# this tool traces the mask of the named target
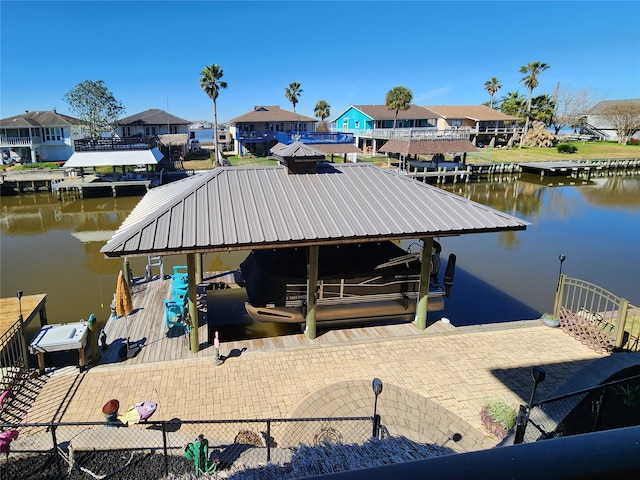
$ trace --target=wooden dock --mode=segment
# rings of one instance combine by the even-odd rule
[[[190,342],[183,329],[178,326],[171,327],[168,334],[165,329],[164,310],[164,300],[171,297],[171,280],[156,276],[146,282],[144,278],[136,279],[132,288],[134,310],[129,316],[109,318],[104,328],[107,338],[107,350],[100,350],[100,364],[119,364],[126,365],[178,360],[199,357],[215,357],[211,332],[216,322],[207,315],[207,295],[202,292],[208,289],[210,293],[210,301],[215,302],[215,287],[240,288],[235,283],[235,272],[207,272],[203,282],[199,287],[198,301],[200,350],[195,354],[190,351]],[[233,356],[245,351],[264,351],[372,340],[450,331],[456,329],[452,325],[438,321],[428,327],[426,331],[419,330],[411,323],[406,323],[348,328],[338,328],[319,332],[316,340],[309,340],[303,332],[291,334],[248,338],[238,338],[227,341],[224,337],[220,337],[220,356]],[[120,356],[120,351],[128,335],[132,344],[141,345],[141,350],[135,357],[123,360]],[[242,309],[244,314],[244,305],[238,305],[236,311]],[[91,353],[88,346],[87,354]]]
[[[111,190],[111,194],[115,199],[119,191],[130,191],[134,189],[142,191],[148,191],[151,187],[152,181],[147,179],[126,180],[112,181],[102,181],[97,175],[86,175],[83,177],[72,177],[54,182],[51,186],[51,191],[56,194],[58,199],[62,199],[63,193],[75,192],[83,199],[86,191],[99,189],[105,191]]]

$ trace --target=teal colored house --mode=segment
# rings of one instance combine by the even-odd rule
[[[408,110],[398,111],[396,129],[394,129],[396,111],[387,109],[386,105],[352,105],[332,122],[335,132],[352,133],[356,140],[356,145],[366,153],[376,152],[378,148],[388,140],[402,131],[397,129],[410,129],[433,130],[437,129],[437,121],[442,116],[426,108],[411,104]]]
[[[356,134],[378,129],[390,129],[394,128],[395,115],[395,110],[388,110],[385,105],[353,105],[331,122],[334,124],[337,131],[348,131]],[[397,128],[435,128],[440,115],[426,108],[411,104],[408,110],[398,111]]]

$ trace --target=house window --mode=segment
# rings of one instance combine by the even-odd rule
[[[45,134],[45,141],[59,141],[63,139],[64,138],[62,129],[58,127],[46,127],[44,128]]]
[[[154,126],[148,126],[146,127],[145,128],[145,135],[148,136],[154,136],[157,134],[156,131],[156,127]]]
[[[462,120],[460,119],[452,119],[450,123],[451,127],[461,127],[462,125]]]
[[[169,133],[172,134],[177,134],[178,132],[178,126],[176,125],[169,125]]]
[[[360,129],[359,121],[355,121],[354,126],[354,128],[358,129],[359,127]]]
[[[125,137],[131,137],[132,135],[132,131],[131,127],[127,126],[123,128],[123,133]]]

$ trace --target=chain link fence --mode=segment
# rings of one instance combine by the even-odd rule
[[[71,479],[108,478],[161,478],[171,475],[196,475],[206,472],[224,472],[229,475],[242,470],[272,464],[283,465],[290,462],[297,449],[303,446],[314,446],[340,443],[361,445],[372,438],[373,417],[339,417],[333,418],[256,419],[252,420],[185,421],[176,419],[162,422],[151,421],[125,426],[118,422],[42,423],[0,424],[0,447],[7,456],[0,461],[0,479],[11,479],[60,478]],[[17,438],[12,438],[10,432],[17,432]]]
[[[528,410],[526,406],[521,406],[521,414],[526,415],[526,421],[515,428],[523,428],[524,432],[516,431],[515,438],[522,438],[522,444],[542,440],[621,428],[634,425],[640,425],[640,374],[625,379],[614,381],[595,387],[557,397],[534,404]]]

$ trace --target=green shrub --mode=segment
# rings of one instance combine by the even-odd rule
[[[557,147],[557,151],[560,153],[566,153],[571,154],[577,152],[578,148],[577,146],[570,144],[558,144]]]
[[[487,431],[495,437],[500,440],[504,439],[510,430],[515,426],[516,420],[516,410],[502,398],[496,397],[484,404],[481,410],[481,422]]]

